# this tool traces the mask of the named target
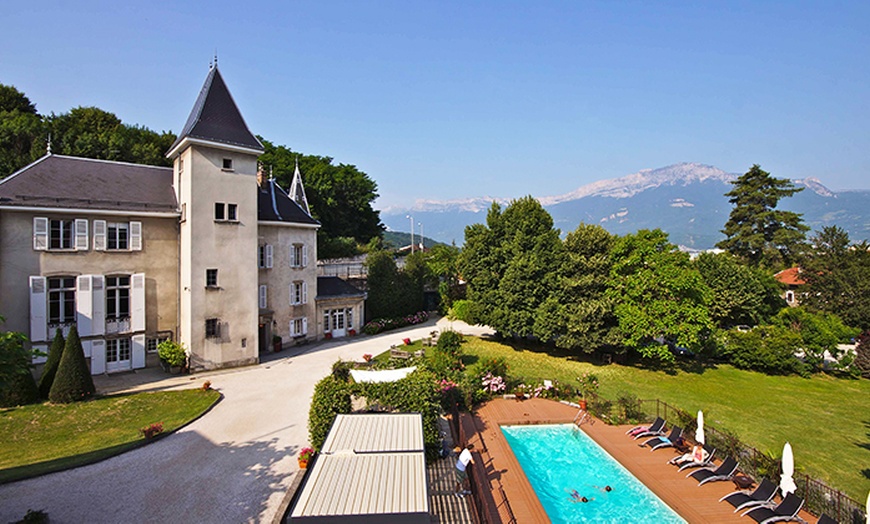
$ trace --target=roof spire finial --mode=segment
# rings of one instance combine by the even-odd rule
[[[51,133],[49,132],[48,136],[46,153],[47,155],[51,155],[52,154],[51,147]]]
[[[273,167],[270,163],[270,170],[269,168],[270,174],[270,179],[274,179],[273,172]]]
[[[218,57],[216,48],[215,47],[214,58],[214,66],[217,67],[218,61]]]

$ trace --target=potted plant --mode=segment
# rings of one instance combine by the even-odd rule
[[[526,385],[524,384],[520,384],[520,385],[516,387],[515,392],[514,390],[515,398],[518,400],[523,400],[526,398],[527,394]]]
[[[164,340],[158,346],[158,355],[161,361],[166,363],[170,368],[170,373],[180,373],[181,369],[186,365],[187,359],[187,354],[186,349],[183,344],[175,342],[171,340]]]
[[[276,334],[273,334],[272,338],[273,346],[273,351],[275,352],[279,352],[282,350],[283,346],[283,341],[281,336]]]
[[[313,457],[315,452],[313,448],[309,447],[303,447],[300,451],[297,457],[298,463],[300,469],[306,469],[310,461]]]

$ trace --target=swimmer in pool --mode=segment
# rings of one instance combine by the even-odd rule
[[[614,489],[609,485],[605,485],[604,487],[598,486],[592,486],[594,487],[597,489],[598,489],[604,493],[612,491]]]
[[[571,498],[573,502],[581,502],[585,503],[590,501],[591,500],[584,496],[581,496],[580,493],[576,490],[572,490],[571,493]]]

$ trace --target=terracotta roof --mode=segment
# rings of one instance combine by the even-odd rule
[[[262,152],[264,148],[260,142],[249,130],[224,81],[215,64],[210,70],[203,86],[185,125],[174,144],[169,148],[170,153],[186,138],[197,139],[222,144],[242,147]]]
[[[258,190],[258,221],[264,221],[318,225],[318,221],[314,219],[299,206],[272,178],[262,183]]]
[[[172,169],[170,168],[50,154],[43,157],[0,182],[0,206],[29,207],[44,207],[142,212],[175,212],[178,207],[172,185]]]
[[[806,283],[800,276],[801,270],[799,267],[793,267],[779,272],[774,275],[774,276],[778,281],[786,285],[795,286],[802,285]]]

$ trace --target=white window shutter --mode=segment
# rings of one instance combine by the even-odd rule
[[[307,267],[308,265],[308,249],[307,245],[303,245],[302,248],[302,267]]]
[[[292,282],[289,286],[289,298],[290,296],[289,304],[294,306],[295,302],[295,298],[294,287],[295,287],[293,283]]]
[[[95,220],[93,223],[93,250],[106,250],[106,242],[107,222],[104,220]]]
[[[133,369],[145,368],[145,357],[146,353],[145,344],[146,342],[144,334],[133,335],[131,342],[131,365]]]
[[[273,268],[273,246],[268,243],[265,247],[265,268]]]
[[[92,275],[91,286],[92,307],[91,332],[92,335],[101,335],[105,333],[105,280],[103,275]]]
[[[33,250],[46,250],[48,246],[48,219],[44,217],[33,217]]]
[[[308,333],[308,319],[303,317],[302,322],[303,331],[302,335],[307,335]]]
[[[302,299],[301,303],[305,305],[308,301],[308,295],[307,282],[303,281],[302,284]]]
[[[106,355],[106,348],[105,341],[101,339],[91,340],[91,374],[93,375],[105,373],[106,369],[105,365]]]
[[[132,274],[131,297],[131,327],[132,331],[136,332],[145,330],[145,273]]]
[[[142,223],[137,221],[129,222],[130,243],[129,241],[130,250],[134,251],[138,251],[142,250]]]
[[[39,276],[32,276],[29,278],[30,296],[30,339],[34,342],[47,340],[47,326],[46,317],[47,313],[46,298],[46,278]]]
[[[259,302],[259,308],[264,309],[267,307],[267,285],[259,285],[259,294],[258,298]]]
[[[295,330],[295,322],[292,318],[289,323],[289,332],[291,337],[295,337],[297,334]]]
[[[74,246],[76,250],[88,250],[89,241],[88,236],[88,220],[84,219],[74,219],[74,225],[75,239]]]
[[[90,336],[92,332],[93,306],[93,300],[91,288],[92,278],[90,275],[82,275],[77,277],[76,284],[76,322],[78,331],[80,336]]]

